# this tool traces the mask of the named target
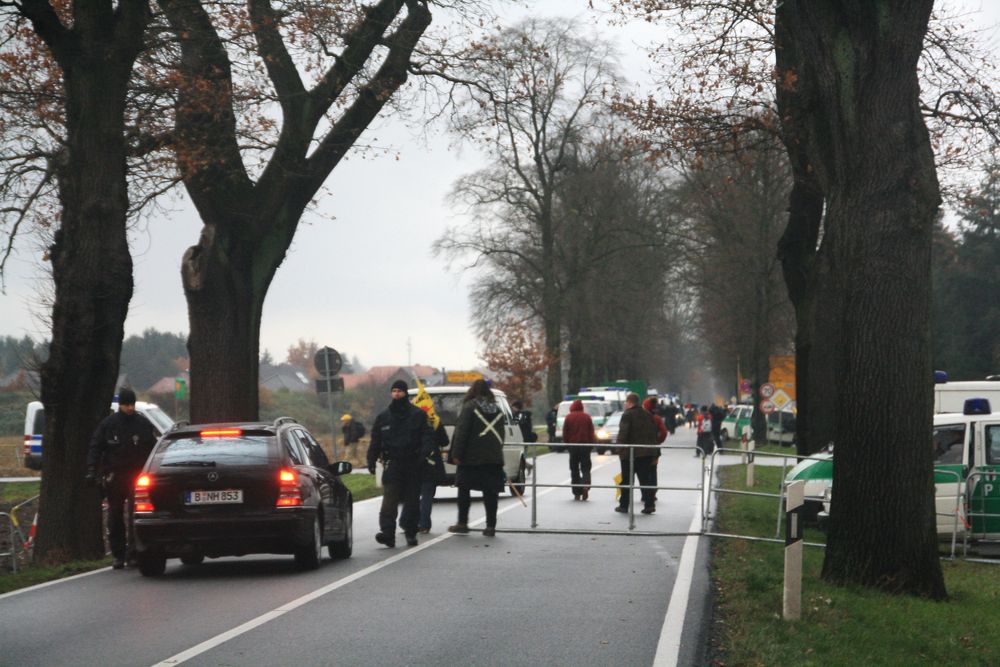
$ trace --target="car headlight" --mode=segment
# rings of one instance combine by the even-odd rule
[[[601,428],[596,431],[596,435],[598,440],[610,440],[610,435],[605,428]]]

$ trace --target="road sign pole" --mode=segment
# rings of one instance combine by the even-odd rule
[[[327,390],[327,405],[330,416],[331,430],[332,453],[334,462],[339,460],[338,453],[336,433],[336,421],[332,397],[333,393],[329,381],[332,375],[330,364],[330,354],[323,355],[324,367],[324,375],[328,383]]]

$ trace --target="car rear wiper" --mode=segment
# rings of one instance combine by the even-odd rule
[[[161,467],[215,467],[217,462],[213,461],[190,460],[188,461],[184,461],[172,462],[161,464]]]

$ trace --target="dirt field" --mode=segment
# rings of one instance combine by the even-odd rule
[[[17,477],[38,476],[39,472],[30,470],[22,466],[18,458],[23,442],[23,438],[14,436],[0,438],[0,477]]]

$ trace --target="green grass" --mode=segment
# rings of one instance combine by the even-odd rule
[[[40,482],[24,482],[22,483],[10,483],[0,484],[0,504],[8,505],[6,504],[14,505],[29,499],[39,494]]]
[[[0,594],[46,582],[109,566],[111,562],[110,557],[101,560],[89,561],[77,561],[56,565],[31,565],[24,567],[16,573],[7,573],[0,576]]]
[[[783,545],[756,543],[732,539],[717,539],[714,544],[712,568],[717,594],[717,613],[714,634],[724,665],[848,666],[861,665],[1000,665],[1000,634],[987,619],[996,618],[1000,604],[1000,566],[942,561],[950,601],[939,603],[914,598],[890,596],[866,589],[833,587],[820,580],[823,549],[805,548],[801,621],[781,621],[783,561]],[[777,501],[723,494],[720,501],[718,531],[725,533],[774,537]],[[756,467],[755,490],[775,491],[780,480],[780,470]],[[743,466],[731,466],[722,470],[724,488],[744,489],[745,473]],[[825,542],[823,534],[814,529],[806,529],[805,541]]]
[[[368,474],[350,474],[339,477],[351,492],[355,502],[382,495],[382,489],[375,486],[375,476]]]

